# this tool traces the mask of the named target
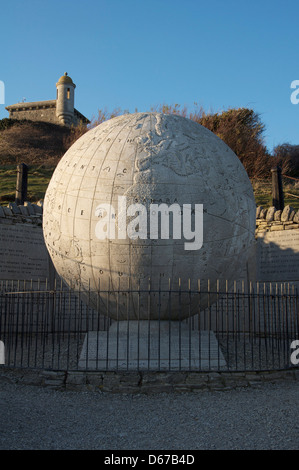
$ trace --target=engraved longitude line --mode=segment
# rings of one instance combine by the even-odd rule
[[[131,257],[131,245],[130,241],[128,245],[129,249],[129,261],[128,265],[129,269],[129,280],[131,277],[131,261],[130,263]],[[114,184],[117,173],[117,169],[119,165],[121,157],[125,144],[124,145],[121,151],[116,169],[115,175],[113,183],[114,188]],[[134,174],[135,164],[138,152],[138,145],[136,145],[135,156],[133,167],[133,177],[134,179]],[[132,118],[130,122],[130,125],[135,119],[135,127],[137,123],[138,122],[136,116],[132,116]],[[143,128],[145,120],[144,118],[142,126],[139,133],[139,137],[142,133]],[[128,139],[131,132],[135,131],[136,129],[131,128],[126,139]],[[109,265],[110,273],[111,271],[110,250],[109,253]],[[111,203],[112,201],[112,193],[111,195]],[[113,286],[113,281],[112,283],[112,288]]]
[[[63,198],[61,203],[61,207],[63,207],[65,200],[65,198],[68,193],[68,189],[75,170],[73,168],[73,173],[69,176],[69,180],[67,186],[67,187],[63,194]],[[63,210],[62,212],[61,210],[60,219],[60,226],[61,228]],[[89,145],[83,152],[82,157],[89,149]],[[110,130],[110,131],[103,139],[108,137],[109,133],[112,132],[115,126]],[[56,253],[61,255],[61,253],[55,249],[52,248]],[[98,147],[102,144],[100,143],[97,148],[93,154],[94,157],[94,155],[98,149]],[[59,180],[60,182],[63,176],[63,173],[62,172],[61,179]],[[68,258],[64,256],[65,255],[62,255],[66,258]]]
[[[113,179],[110,201],[110,205],[112,205],[112,201],[114,194],[114,185],[117,175],[117,171],[119,164],[126,142],[129,138],[129,137],[133,130],[131,127],[130,129],[126,136],[124,140],[124,143],[119,154],[119,156]],[[109,270],[110,276],[111,274],[111,249],[109,241],[108,244],[108,262]],[[111,277],[111,287],[113,291],[113,278]],[[112,145],[114,144],[117,138],[117,136],[113,141]],[[133,117],[129,122],[130,123],[130,125],[133,120]]]
[[[152,277],[152,270],[153,266],[152,265],[153,255],[153,251],[156,245],[153,245],[153,243],[150,243],[150,252],[151,260],[150,267],[151,265],[150,274],[151,279]],[[150,132],[153,133],[153,130],[155,126],[153,123],[153,119],[157,119],[156,118],[152,112],[150,115]],[[152,159],[152,149],[150,149],[150,169],[151,173],[150,180],[152,186],[152,177],[153,173],[152,164],[153,166]],[[159,225],[158,226],[159,228]]]
[[[143,127],[144,127],[147,121],[149,115],[151,122],[151,114],[153,113],[148,113],[148,115],[144,117],[142,128],[140,132],[140,136],[141,135],[143,131]],[[138,147],[136,147],[136,151],[135,156],[133,169],[137,168],[136,163],[138,155]],[[129,254],[131,260],[132,250],[132,243],[130,239],[129,244]],[[132,272],[132,265],[130,261],[129,266],[129,278],[131,278]],[[133,182],[134,180],[134,172],[133,174]],[[151,124],[150,126],[150,132],[151,130]]]
[[[64,206],[65,199],[68,193],[68,189],[72,178],[75,170],[73,166],[73,172],[69,176],[69,180],[66,188],[63,194],[63,197],[61,203],[61,211],[60,216],[59,227],[61,227],[62,223],[63,208]],[[83,151],[82,155],[78,158],[81,159],[82,157],[88,149],[88,147],[86,147]],[[59,185],[63,177],[63,173],[62,171],[61,177],[59,181]],[[76,154],[75,157],[76,159]]]
[[[63,207],[65,202],[65,199],[68,194],[69,185],[70,185],[72,178],[74,175],[75,168],[73,165],[73,171],[69,178],[69,180],[66,188],[63,195],[63,199],[61,205],[62,209]],[[80,160],[85,154],[89,149],[89,146],[88,146],[84,149],[83,153],[79,159]],[[61,228],[62,220],[63,210],[62,210],[60,216],[60,225],[59,225]],[[96,151],[96,149],[95,152],[93,153],[93,157]],[[76,164],[77,167],[77,162],[75,162]],[[97,148],[98,150],[98,147]]]
[[[118,136],[120,134],[127,124],[127,119],[125,123],[122,127],[116,136],[114,140],[110,145],[103,159],[100,170],[99,170],[98,174],[93,193],[92,201],[94,200],[99,178],[101,173],[101,171],[106,160],[109,152],[113,143]],[[94,265],[93,267],[92,257],[90,257],[91,261],[91,270],[92,276],[94,283],[94,285],[97,285],[94,273]],[[91,227],[92,217],[90,217],[89,228],[89,235],[91,232]],[[91,238],[90,236],[89,243],[89,251],[91,254]],[[115,130],[114,126],[110,133],[104,137],[107,138],[111,134],[111,132]]]
[[[95,155],[99,148],[102,144],[105,139],[108,138],[109,134],[115,129],[116,125],[114,125],[111,130],[108,134],[104,135],[102,140],[101,141],[97,146],[87,164],[86,163],[86,168],[82,176],[79,187],[78,192],[78,196],[80,196],[81,187],[83,182],[84,177],[86,173],[90,166],[90,163]],[[76,198],[74,213],[73,226],[73,235],[75,231],[75,217],[77,206],[79,199],[79,197]],[[83,158],[84,153],[80,159]]]
[[[248,227],[245,227],[239,223],[238,223],[234,220],[233,222],[228,219],[225,218],[215,214],[213,214],[209,212],[207,212],[207,214],[216,218],[218,218],[225,221],[230,223],[234,223],[234,225],[236,225],[241,228],[242,228],[247,231],[251,231],[250,232],[252,231],[248,230]],[[253,228],[252,233],[255,233],[255,229],[254,230]]]

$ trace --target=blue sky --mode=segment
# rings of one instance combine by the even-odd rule
[[[28,101],[56,99],[55,83],[66,70],[77,85],[75,107],[89,118],[97,115],[98,108],[145,111],[162,103],[186,105],[191,112],[195,102],[207,111],[220,112],[226,108],[249,107],[259,113],[266,126],[265,142],[269,149],[284,142],[299,144],[299,106],[291,103],[291,82],[299,79],[299,0],[262,0],[240,1],[228,0],[89,0],[15,0],[10,2],[0,0],[1,11],[1,56],[0,79],[5,83],[5,105],[17,103],[24,98]],[[0,104],[0,118],[9,116],[4,106]]]

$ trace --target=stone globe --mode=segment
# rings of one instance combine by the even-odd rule
[[[255,224],[255,202],[251,183],[243,166],[231,149],[217,136],[199,124],[181,116],[150,112],[127,114],[111,119],[88,131],[71,146],[57,166],[47,189],[44,204],[43,228],[45,242],[57,272],[68,285],[80,292],[88,304],[113,319],[179,320],[195,314],[215,300],[211,294],[218,280],[224,280],[231,284],[244,270],[254,240]]]

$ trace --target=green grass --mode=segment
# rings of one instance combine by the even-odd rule
[[[272,184],[271,180],[257,180],[252,182],[252,184],[257,205],[266,208],[272,206]],[[288,179],[284,178],[283,180],[284,200],[284,206],[289,205],[293,207],[296,211],[299,210],[299,182],[293,182]]]
[[[54,170],[54,167],[47,167],[40,166],[29,168],[28,177],[27,200],[34,203],[44,198],[44,195]],[[15,195],[17,174],[16,165],[7,165],[5,166],[0,166],[0,204],[5,205],[15,200]]]
[[[49,182],[54,171],[55,167],[37,166],[32,166],[28,172],[28,186],[27,199],[33,203],[38,201],[43,198]],[[2,165],[0,168],[0,204],[5,205],[15,200],[16,177],[17,173],[15,165]],[[257,205],[266,208],[270,207],[272,204],[271,185],[271,180],[259,180],[257,181],[252,181],[253,188]],[[284,199],[285,205],[291,205],[296,211],[299,210],[299,180],[297,183],[284,179]],[[288,193],[298,196],[298,198],[289,196]]]

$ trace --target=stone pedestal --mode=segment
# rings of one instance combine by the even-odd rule
[[[225,368],[226,363],[213,331],[192,331],[186,323],[174,321],[146,321],[122,321],[113,323],[107,331],[90,331],[86,334],[79,361],[79,368],[86,369],[109,370],[207,370]]]

